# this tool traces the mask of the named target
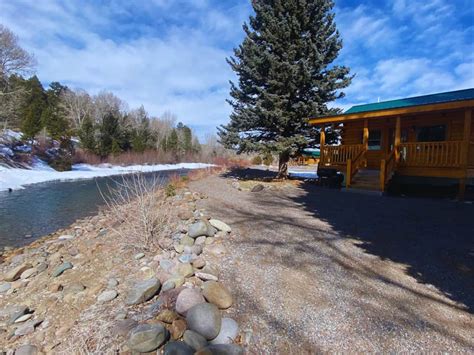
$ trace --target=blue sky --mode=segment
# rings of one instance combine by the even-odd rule
[[[225,60],[243,38],[242,24],[252,12],[249,0],[63,0],[0,0],[0,21],[19,36],[21,45],[35,55],[38,61],[37,74],[45,84],[56,81],[94,93],[104,90],[112,91],[127,102],[131,108],[143,105],[153,115],[159,115],[166,111],[175,112],[179,119],[197,129],[201,135],[215,131],[216,126],[227,122],[230,110],[225,100],[228,96],[229,86],[228,81],[234,77]],[[474,0],[368,0],[362,1],[336,0],[336,21],[344,42],[344,47],[337,62],[350,67],[356,76],[351,86],[345,90],[347,97],[334,104],[345,109],[353,104],[474,87]]]

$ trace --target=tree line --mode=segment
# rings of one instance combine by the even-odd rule
[[[144,152],[150,150],[158,150],[172,154],[174,160],[200,152],[201,146],[191,128],[180,122],[176,126],[176,117],[170,113],[166,113],[161,117],[151,117],[142,106],[136,109],[129,109],[127,104],[111,92],[103,91],[94,96],[81,89],[71,89],[58,82],[53,82],[45,89],[36,75],[31,75],[35,64],[34,58],[19,46],[17,37],[5,26],[0,25],[0,124],[5,128],[17,128],[21,130],[25,139],[47,138],[51,142],[58,142],[61,149],[68,150],[73,149],[74,136],[79,138],[81,148],[104,158],[112,154],[118,154],[122,152]]]

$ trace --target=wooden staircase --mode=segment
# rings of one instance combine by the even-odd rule
[[[356,189],[368,190],[375,191],[381,191],[380,184],[380,171],[373,169],[360,169],[355,175],[352,180],[350,187]]]

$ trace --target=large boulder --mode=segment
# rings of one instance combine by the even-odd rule
[[[176,302],[176,311],[180,314],[185,316],[188,310],[195,306],[206,302],[199,289],[197,288],[186,288],[181,291],[178,296]]]
[[[130,349],[135,352],[144,353],[150,352],[155,350],[159,348],[168,338],[168,332],[164,326],[158,323],[159,324],[142,324],[132,329],[129,334],[127,344]]]
[[[225,286],[221,283],[214,281],[208,281],[203,284],[202,289],[203,295],[208,302],[215,304],[218,308],[222,309],[226,309],[230,307],[233,303],[233,299],[231,294]]]
[[[128,292],[126,299],[126,305],[134,305],[146,302],[155,296],[158,292],[161,286],[161,284],[159,280],[155,278],[152,278],[147,280],[138,282],[134,284]]]
[[[188,310],[186,317],[187,324],[189,329],[194,331],[201,335],[208,340],[216,338],[220,331],[222,319],[219,310],[215,305],[207,303],[202,303],[195,306]]]
[[[164,348],[163,355],[193,355],[194,351],[190,346],[183,342],[171,341],[170,342],[166,344]]]

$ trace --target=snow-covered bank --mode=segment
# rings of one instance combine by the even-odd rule
[[[205,168],[211,166],[210,164],[196,163],[165,164],[151,165],[114,166],[107,164],[96,166],[85,164],[81,164],[73,165],[72,171],[60,172],[53,169],[40,160],[36,160],[32,169],[24,169],[0,167],[0,191],[11,189],[19,189],[23,188],[27,185],[44,182],[53,181],[64,181],[86,179],[91,179],[97,177],[120,175],[138,172],[151,172],[181,169],[194,169]]]

